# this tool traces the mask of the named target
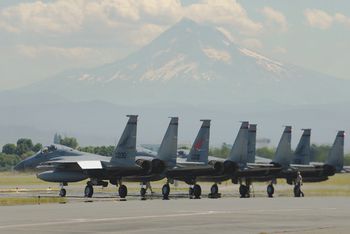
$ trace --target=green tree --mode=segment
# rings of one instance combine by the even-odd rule
[[[16,154],[16,148],[17,148],[15,144],[14,144],[8,143],[10,144],[5,144],[2,149],[2,153],[7,154]]]
[[[97,147],[91,146],[87,146],[85,147],[79,147],[78,149],[81,151],[85,152],[92,153],[105,156],[112,156],[115,148],[115,146],[95,146]]]
[[[78,147],[78,143],[76,138],[72,137],[64,137],[64,138],[60,140],[60,144],[63,145],[67,146],[68,147],[72,147],[70,148],[76,149]]]
[[[331,148],[331,146],[327,145],[320,145],[312,144],[311,147],[311,161],[316,162],[325,162],[326,159],[328,155]]]
[[[94,152],[96,154],[102,155],[105,156],[112,156],[113,152],[115,147],[113,146],[97,146],[99,147],[95,147]]]
[[[31,139],[23,138],[19,138],[17,142],[17,146],[16,151],[17,155],[21,155],[27,152],[32,150],[33,146],[33,144]]]
[[[0,153],[0,167],[4,169],[8,169],[13,166],[14,166],[18,163],[19,163],[21,159],[18,155],[12,154],[11,155],[9,154]]]
[[[349,166],[350,164],[350,153],[346,154],[345,153],[344,160],[344,165]]]
[[[225,158],[229,155],[231,148],[231,146],[225,143],[223,143],[221,147],[218,147],[210,148],[209,153],[209,155],[212,155],[218,157]]]
[[[19,156],[22,160],[27,158],[35,154],[36,153],[32,151],[28,151],[26,152],[21,155],[19,155]]]
[[[38,143],[34,145],[32,149],[32,151],[36,152],[40,151],[43,147],[41,143]]]
[[[190,147],[187,145],[181,145],[178,149],[186,150],[190,150]]]
[[[84,152],[91,153],[95,153],[95,147],[91,146],[86,146],[88,147],[79,147],[78,150]]]
[[[271,159],[273,158],[275,153],[275,149],[266,147],[264,147],[257,149],[256,152],[257,155],[263,157]]]

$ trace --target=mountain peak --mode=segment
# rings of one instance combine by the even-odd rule
[[[75,97],[80,95],[84,99],[92,96],[107,100],[118,100],[118,103],[130,102],[131,96],[137,104],[140,100],[150,102],[164,100],[180,102],[186,102],[190,99],[197,103],[210,102],[217,100],[222,103],[226,102],[230,103],[235,100],[255,101],[256,96],[268,100],[281,100],[284,96],[287,103],[290,97],[303,103],[313,100],[320,100],[325,97],[319,95],[319,90],[309,90],[316,83],[327,91],[334,80],[324,78],[323,83],[317,82],[322,75],[307,71],[288,64],[278,62],[256,52],[243,48],[229,41],[223,33],[213,26],[206,24],[201,24],[187,18],[183,18],[156,38],[150,43],[124,59],[116,62],[91,69],[82,69],[72,72],[59,75],[52,79],[48,79],[35,86],[33,90],[44,90],[56,87],[57,94],[64,94]],[[296,89],[301,95],[294,95]],[[179,95],[179,90],[187,95]],[[134,91],[132,96],[130,90]]]
[[[189,18],[185,17],[182,18],[182,19],[173,25],[173,27],[176,26],[186,27],[187,26],[192,26],[190,27],[198,26],[199,24],[193,20]]]

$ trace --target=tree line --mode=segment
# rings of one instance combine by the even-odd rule
[[[43,147],[41,143],[33,144],[33,140],[26,138],[21,138],[17,140],[16,144],[12,143],[5,144],[2,148],[2,152],[0,154],[0,171],[9,170],[18,163],[22,160],[33,155],[37,152],[41,150]],[[80,147],[76,138],[72,137],[62,137],[56,134],[55,138],[55,142],[59,144],[63,145],[85,152],[97,154],[105,156],[112,156],[115,146],[88,146]],[[321,145],[311,144],[311,161],[318,162],[324,162],[330,150],[331,146],[327,145]],[[219,147],[211,147],[209,151],[209,155],[225,158],[229,155],[231,149],[231,145],[224,143]],[[275,148],[265,147],[256,149],[256,155],[271,159],[273,158],[275,152]],[[345,155],[345,165],[350,165],[350,153]]]

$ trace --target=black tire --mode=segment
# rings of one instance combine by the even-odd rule
[[[91,198],[93,195],[94,189],[93,191],[93,186],[91,185],[87,185],[85,188],[84,192],[84,196],[87,197]]]
[[[127,191],[128,193],[127,188],[125,185],[120,185],[118,191],[118,195],[119,193],[120,198],[125,198],[127,195]]]
[[[192,197],[193,195],[193,188],[191,187],[189,187],[189,196]]]
[[[243,198],[250,197],[249,193],[249,189],[248,186],[244,185],[240,185],[239,190],[239,191],[241,198]]]
[[[294,197],[300,197],[301,196],[301,192],[300,187],[301,186],[295,185],[293,190],[294,194]]]
[[[65,197],[66,195],[66,189],[62,188],[61,190],[60,188],[59,196],[61,197]]]
[[[146,193],[146,188],[141,188],[140,193],[141,197],[145,197]]]
[[[200,185],[196,184],[195,184],[193,188],[193,194],[196,199],[199,199],[201,197],[201,193],[202,191]]]
[[[267,191],[268,197],[273,197],[274,191],[274,186],[271,184],[270,183],[267,187]]]
[[[212,195],[217,195],[219,190],[218,187],[218,185],[216,184],[214,184],[212,185],[210,190]]]
[[[168,199],[170,192],[170,188],[169,184],[165,184],[164,186],[163,184],[162,191],[163,199]]]

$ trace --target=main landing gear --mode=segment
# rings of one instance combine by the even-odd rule
[[[150,190],[150,193],[153,194],[153,192],[150,181],[146,181],[148,182],[141,182],[141,187],[140,192],[141,198],[145,198],[145,196],[147,192],[147,190]]]
[[[122,180],[119,178],[111,180],[110,179],[110,183],[116,186],[117,188],[118,186],[118,193],[119,197],[123,199],[126,198],[128,192],[127,188],[123,183],[122,185]]]
[[[65,197],[66,195],[66,189],[63,187],[68,185],[66,184],[68,183],[61,183],[60,186],[61,187],[59,192],[59,196],[61,197]]]
[[[84,191],[84,196],[90,198],[93,196],[94,190],[92,185],[91,184],[87,184]]]
[[[146,194],[147,190],[146,192],[146,188],[142,187],[141,186],[140,193],[141,197],[144,198]]]
[[[169,199],[170,189],[169,183],[167,183],[163,185],[162,190],[163,200],[167,200]]]
[[[118,193],[120,197],[120,198],[124,199],[127,195],[128,191],[126,186],[124,184],[120,184],[120,185],[118,189]]]
[[[191,185],[188,190],[188,195],[191,197],[189,198],[200,199],[202,194],[202,189],[200,185],[198,184],[193,184],[195,185]]]
[[[210,191],[209,198],[219,198],[221,194],[219,193],[219,189],[217,184],[216,183],[212,185]]]
[[[94,179],[90,180],[92,181],[88,181],[84,190],[84,196],[88,198],[91,198],[92,197],[94,193],[94,189],[93,186],[99,186],[106,187],[108,186],[108,182],[102,181],[98,181]]]
[[[269,198],[272,198],[274,193],[274,187],[272,181],[267,187],[267,194]]]
[[[251,184],[249,180],[244,181],[247,183],[243,184],[242,181],[240,181],[240,185],[239,189],[240,197],[243,198],[249,198],[250,196],[250,186]]]
[[[200,199],[201,197],[202,192],[201,187],[200,185],[196,184],[192,185],[189,188],[189,196],[192,200],[192,198],[196,199]]]
[[[193,194],[195,199],[200,199],[202,191],[200,185],[196,184],[193,186]]]

